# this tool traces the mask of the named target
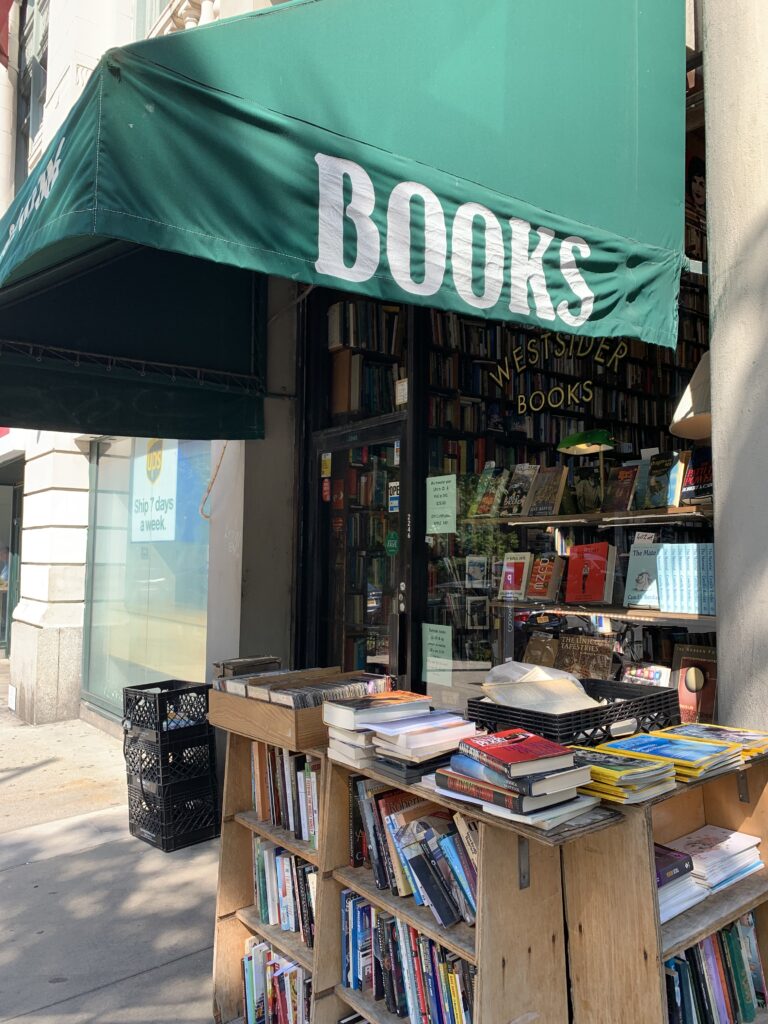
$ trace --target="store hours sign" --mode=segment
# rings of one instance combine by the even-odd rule
[[[178,451],[178,441],[155,438],[137,438],[134,443],[131,496],[131,542],[144,542],[175,541],[176,525]]]

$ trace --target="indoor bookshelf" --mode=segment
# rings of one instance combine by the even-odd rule
[[[727,771],[703,781],[678,785],[675,790],[640,806],[623,808],[623,822],[615,828],[575,842],[563,848],[563,879],[569,939],[569,960],[574,1024],[612,1024],[620,1020],[635,1020],[650,1024],[668,1024],[663,962],[750,911],[754,911],[759,945],[764,956],[768,946],[768,868],[746,877],[661,925],[658,914],[653,841],[664,843],[709,824],[761,837],[763,858],[768,854],[768,756],[755,758],[743,768]]]

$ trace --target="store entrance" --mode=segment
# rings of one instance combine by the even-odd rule
[[[309,663],[341,666],[344,671],[365,670],[403,676],[406,672],[407,632],[406,617],[407,569],[403,555],[405,510],[401,484],[404,452],[400,416],[389,422],[360,428],[319,432],[313,439],[314,490],[310,553],[313,562],[311,654]]]

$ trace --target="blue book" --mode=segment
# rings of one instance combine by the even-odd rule
[[[349,954],[349,922],[348,905],[354,898],[355,895],[352,889],[343,889],[340,894],[341,929],[342,937],[341,948],[342,946],[342,984],[346,987],[351,987],[349,972],[350,965]]]
[[[659,599],[659,587],[658,576],[659,572],[658,559],[662,544],[650,543],[652,544],[633,544],[630,549],[624,597],[624,607],[632,606],[656,609],[660,608]]]
[[[677,764],[695,769],[707,767],[710,762],[724,760],[733,750],[733,745],[719,743],[690,740],[682,741],[651,734],[640,734],[626,738],[609,741],[600,745],[598,749],[623,752],[641,756],[662,758],[668,760],[674,760]]]
[[[455,846],[457,834],[453,833],[439,838],[438,842],[451,871],[460,887],[463,894],[474,914],[477,912],[476,902],[473,896],[470,885]]]

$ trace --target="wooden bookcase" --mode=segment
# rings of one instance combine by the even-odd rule
[[[764,858],[768,849],[768,756],[744,768],[724,773],[704,782],[678,786],[673,792],[636,808],[625,808],[620,826],[579,839],[563,848],[563,879],[569,943],[569,965],[574,1024],[615,1024],[620,1021],[667,1024],[664,962],[750,910],[755,912],[758,941],[764,957],[768,951],[768,868],[746,878],[663,924],[659,924],[653,842],[667,842],[709,823],[761,837]]]

